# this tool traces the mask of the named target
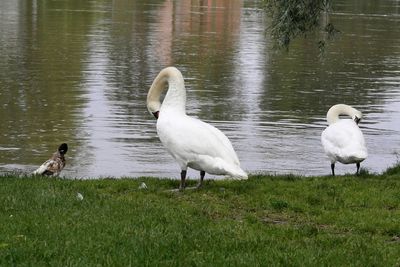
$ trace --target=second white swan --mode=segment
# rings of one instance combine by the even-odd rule
[[[329,158],[331,162],[331,167],[332,175],[335,176],[335,162],[340,162],[344,164],[350,164],[355,163],[357,167],[356,175],[359,173],[360,166],[360,162],[366,159],[368,155],[363,134],[359,128],[358,125],[362,117],[362,113],[354,108],[344,104],[337,104],[330,108],[327,113],[327,119],[329,126],[322,132],[321,141],[326,154]],[[353,119],[340,119],[338,115],[348,115]]]
[[[188,167],[200,171],[200,180],[198,186],[199,188],[202,184],[205,173],[217,175],[226,175],[235,179],[248,179],[247,174],[241,169],[239,160],[229,140],[220,130],[209,124],[195,118],[186,115],[186,91],[183,77],[180,71],[174,67],[169,67],[162,70],[155,79],[152,84],[147,96],[147,108],[157,119],[157,133],[163,145],[178,163],[181,169],[181,175],[180,190],[185,189],[185,181]],[[160,98],[168,84],[168,90],[161,105]]]

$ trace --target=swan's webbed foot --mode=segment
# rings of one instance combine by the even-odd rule
[[[334,167],[335,169],[335,163],[332,163],[331,166],[332,176],[335,176]]]

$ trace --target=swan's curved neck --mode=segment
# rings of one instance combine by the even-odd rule
[[[162,70],[157,76],[153,82],[149,90],[147,97],[147,107],[149,111],[153,114],[157,114],[160,110],[165,108],[172,109],[176,110],[176,111],[185,113],[186,97],[186,92],[184,84],[183,76],[179,70],[173,67],[169,67]],[[168,84],[168,90],[164,99],[161,106],[160,98],[162,93],[167,87]]]
[[[351,107],[351,106],[343,104],[338,104],[333,106],[328,110],[327,115],[327,121],[329,125],[334,123],[338,121],[340,119],[339,116],[342,115],[347,115],[354,119],[357,117],[357,119],[361,119],[361,112],[360,112],[354,108]]]

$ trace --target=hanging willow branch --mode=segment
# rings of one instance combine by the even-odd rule
[[[278,46],[288,49],[289,46],[292,40],[299,36],[305,36],[309,33],[318,30],[325,33],[326,38],[318,42],[319,49],[323,49],[325,45],[325,40],[332,38],[335,34],[339,32],[329,20],[330,4],[331,0],[263,0],[264,7],[271,20],[271,25],[270,29],[272,37]]]

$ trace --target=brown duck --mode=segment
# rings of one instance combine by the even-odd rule
[[[33,172],[33,174],[38,175],[54,176],[58,176],[64,167],[66,163],[65,157],[64,156],[68,150],[68,146],[65,142],[59,146],[58,151],[57,151],[53,154],[51,158],[44,162],[38,169]]]

